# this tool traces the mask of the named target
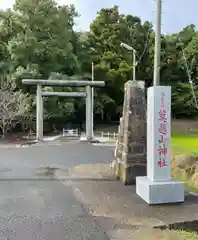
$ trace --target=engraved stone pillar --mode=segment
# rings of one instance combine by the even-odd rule
[[[135,183],[136,176],[144,176],[146,173],[146,113],[145,90],[144,81],[128,81],[125,85],[125,92],[123,108],[123,117],[120,126],[123,125],[120,128],[120,144],[121,158],[118,153],[117,162],[117,175],[123,183],[127,185]]]
[[[153,86],[148,88],[147,103],[147,122],[148,126],[147,131],[147,147],[148,145],[147,154],[147,176],[142,177],[137,177],[136,182],[136,193],[144,200],[149,204],[156,204],[179,203],[184,202],[184,185],[183,183],[171,178],[171,151],[170,147],[171,133],[171,86]]]

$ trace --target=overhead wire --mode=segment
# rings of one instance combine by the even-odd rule
[[[188,62],[186,57],[185,50],[181,44],[182,53],[185,64],[187,74],[190,86],[191,86],[191,89],[193,97],[195,104],[195,105],[198,111],[198,102],[195,91],[194,86],[194,85],[191,75],[191,70],[189,69]],[[180,43],[181,43],[181,39],[179,38]]]
[[[143,51],[138,60],[136,63],[136,65],[140,63],[140,62],[144,56],[148,47],[148,43],[150,31],[153,29],[149,26],[146,36],[146,38]]]
[[[145,42],[143,51],[141,55],[136,63],[136,65],[140,63],[141,59],[143,58],[148,46],[148,42],[150,31],[151,30],[149,26],[147,33]]]

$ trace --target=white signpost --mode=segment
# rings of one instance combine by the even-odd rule
[[[136,177],[136,193],[149,204],[160,204],[167,203],[184,202],[184,187],[183,183],[177,181],[171,178],[171,151],[170,147],[171,131],[171,87],[167,86],[155,86],[148,88],[147,101],[147,176],[143,177]]]

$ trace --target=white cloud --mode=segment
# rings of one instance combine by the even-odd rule
[[[83,13],[82,12],[82,0],[62,0],[56,0],[58,4],[63,5],[74,4],[76,9],[79,14]],[[75,23],[76,23],[75,28],[76,29],[80,30],[81,29],[81,25],[82,17],[75,19],[76,20]],[[81,5],[80,2],[80,1],[81,1]]]
[[[0,9],[4,9],[11,8],[15,1],[16,0],[1,0],[0,5]]]
[[[61,5],[63,5],[74,4],[77,10],[80,11],[80,0],[57,0],[57,2]]]
[[[56,0],[58,4],[63,5],[74,4],[77,11],[77,12],[81,14],[82,10],[81,8],[82,4],[82,0],[62,0]],[[0,9],[3,9],[12,8],[12,7],[15,2],[15,0],[0,0]],[[77,20],[76,18],[76,27],[78,28],[82,28],[80,27],[81,25],[81,21],[79,17]],[[80,1],[81,1],[81,5],[80,2]]]

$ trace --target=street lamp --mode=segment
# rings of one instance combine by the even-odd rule
[[[128,50],[133,52],[133,81],[137,80],[136,79],[136,67],[138,62],[136,62],[136,50],[132,47],[127,44],[122,42],[120,45],[122,47]]]

